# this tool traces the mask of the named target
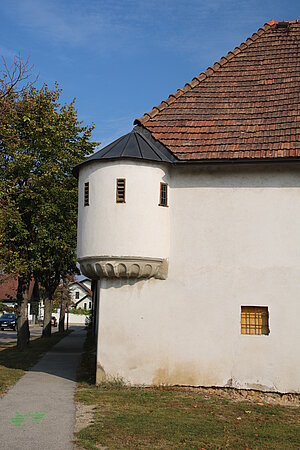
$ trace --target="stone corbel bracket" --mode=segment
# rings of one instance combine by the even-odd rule
[[[100,256],[98,257],[95,256],[91,257],[78,258],[78,260],[82,274],[91,279],[110,278],[145,279],[154,278],[164,280],[167,278],[168,272],[168,260],[166,259],[141,257],[127,257],[105,256]]]

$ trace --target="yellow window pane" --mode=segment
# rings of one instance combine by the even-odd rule
[[[269,316],[267,307],[243,306],[241,308],[241,334],[259,335],[264,334],[269,334],[269,327],[268,320]]]

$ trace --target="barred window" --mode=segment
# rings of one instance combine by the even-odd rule
[[[168,184],[164,183],[160,183],[160,201],[159,206],[168,206]]]
[[[269,335],[270,332],[269,327],[269,316],[268,307],[246,306],[241,306],[241,334],[256,335]]]
[[[117,179],[116,188],[116,203],[125,203],[125,194],[126,180],[123,178],[119,178]]]
[[[86,182],[84,185],[84,206],[89,206],[89,182]]]

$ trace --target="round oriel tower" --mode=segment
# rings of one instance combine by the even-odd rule
[[[166,279],[168,270],[170,225],[169,210],[169,163],[173,161],[171,155],[143,129],[137,127],[132,131],[98,152],[75,168],[79,181],[78,230],[78,240],[77,257],[82,273],[92,279],[107,278],[151,278]]]

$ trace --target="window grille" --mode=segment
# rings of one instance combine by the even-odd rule
[[[160,183],[160,201],[159,206],[168,206],[168,185],[165,183]]]
[[[78,299],[79,299],[79,291],[76,291],[75,294],[75,298]]]
[[[123,178],[119,178],[117,179],[116,190],[116,203],[125,203],[125,185],[126,180]]]
[[[84,185],[84,206],[89,206],[89,182],[86,182]]]
[[[260,335],[268,335],[270,331],[269,328],[269,316],[268,307],[246,306],[241,306],[241,334]]]

